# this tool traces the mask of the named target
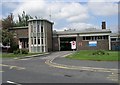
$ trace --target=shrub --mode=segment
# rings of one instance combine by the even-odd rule
[[[28,50],[22,49],[22,54],[28,54]]]
[[[99,50],[97,51],[92,53],[92,55],[105,55],[105,51],[101,50]],[[107,54],[108,54],[108,53],[107,52]]]
[[[17,49],[17,50],[12,52],[15,54],[28,54],[28,50],[23,49],[19,50],[21,49]]]
[[[20,50],[18,49],[12,52],[15,54],[19,54],[20,52]]]

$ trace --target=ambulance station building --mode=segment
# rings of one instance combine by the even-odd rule
[[[24,27],[14,27],[8,30],[14,34],[15,34],[14,36],[16,39],[16,43],[17,41],[19,46],[19,42],[22,43],[22,48],[24,49],[28,49],[30,53],[31,52],[34,53],[39,52],[43,52],[60,51],[64,51],[73,50],[72,47],[73,41],[75,42],[74,45],[76,47],[73,47],[75,51],[76,50],[110,50],[120,50],[120,48],[118,44],[119,40],[118,36],[115,36],[113,37],[113,33],[108,29],[106,29],[106,23],[104,22],[102,22],[102,26],[101,29],[97,29],[93,28],[77,31],[79,30],[71,30],[57,31],[53,31],[53,25],[54,23],[48,20],[44,19],[32,19],[28,21],[28,26]],[[113,38],[117,38],[115,39],[118,41],[113,41]]]

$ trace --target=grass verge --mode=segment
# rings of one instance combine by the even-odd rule
[[[120,61],[120,58],[118,58],[118,51],[104,51],[105,54],[103,55],[94,55],[92,54],[96,52],[97,51],[93,51],[83,50],[85,51],[80,51],[66,57],[67,58],[81,60],[88,60],[101,61]]]
[[[8,53],[3,53],[0,57],[3,58],[12,58],[19,57],[23,57],[33,55],[42,54],[44,53],[32,53],[24,54],[20,54]]]

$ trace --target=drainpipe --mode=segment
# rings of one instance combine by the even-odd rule
[[[60,52],[60,37],[58,35],[58,40],[59,50]]]
[[[109,36],[109,50],[111,50],[111,39],[109,34],[108,38]]]

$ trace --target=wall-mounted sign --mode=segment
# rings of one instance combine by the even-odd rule
[[[71,44],[71,49],[76,49],[76,41],[72,41],[70,42]]]
[[[89,46],[97,46],[97,41],[89,41]]]

